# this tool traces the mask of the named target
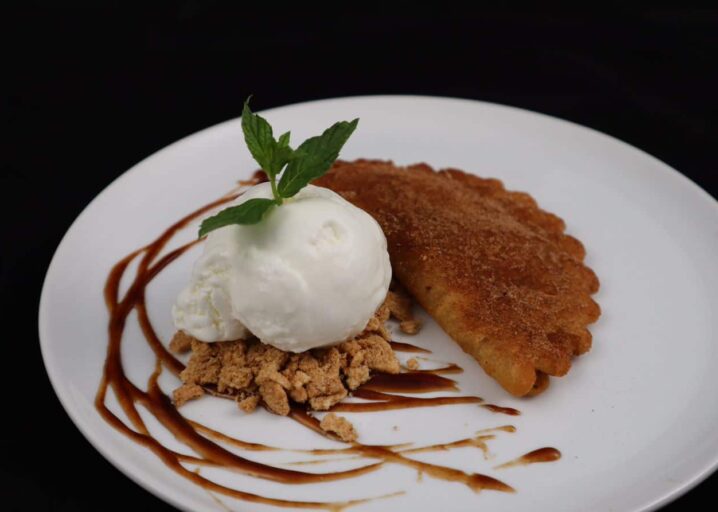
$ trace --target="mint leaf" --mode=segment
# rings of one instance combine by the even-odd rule
[[[326,130],[321,135],[305,140],[294,152],[294,157],[290,159],[278,185],[278,193],[285,199],[293,196],[311,181],[325,174],[337,158],[341,149],[355,129],[358,123],[358,118],[350,122],[344,121],[338,122]]]
[[[249,97],[244,104],[241,119],[242,130],[244,134],[245,142],[253,157],[266,172],[272,159],[274,138],[271,126],[264,118],[252,113],[249,107]]]
[[[290,146],[290,132],[283,133],[278,139],[274,139],[272,127],[264,118],[251,112],[249,105],[250,96],[244,103],[241,122],[246,143],[253,157],[268,177],[274,199],[258,198],[251,199],[237,206],[228,208],[202,222],[199,232],[199,238],[214,230],[227,225],[238,224],[246,225],[259,223],[272,207],[282,205],[283,199],[292,197],[311,181],[325,174],[337,158],[340,151],[357,126],[358,120],[337,122],[320,135],[306,140],[294,151]],[[286,164],[286,168],[278,184],[277,178]]]
[[[216,215],[206,219],[202,223],[199,232],[200,238],[214,230],[227,225],[236,224],[241,224],[248,225],[260,222],[268,210],[273,206],[277,204],[275,200],[262,198],[253,198],[237,206],[226,208]]]
[[[278,175],[293,155],[293,151],[289,146],[289,132],[282,135],[279,141],[274,140],[272,127],[264,118],[251,112],[248,98],[244,105],[241,122],[246,144],[253,157],[272,181]]]

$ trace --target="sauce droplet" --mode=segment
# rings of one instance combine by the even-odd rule
[[[561,458],[561,452],[555,448],[551,447],[544,447],[525,454],[518,458],[498,466],[494,469],[503,469],[511,467],[527,465],[537,463],[543,463],[556,461]]]
[[[520,411],[514,408],[500,406],[493,404],[482,404],[481,408],[482,407],[491,411],[491,412],[510,415],[513,416],[517,416],[521,414]]]

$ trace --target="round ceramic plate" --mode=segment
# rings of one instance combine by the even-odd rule
[[[263,113],[279,133],[291,129],[294,142],[318,133],[337,120],[361,117],[360,125],[342,153],[342,158],[388,158],[399,164],[425,162],[437,168],[452,167],[503,180],[508,189],[530,192],[543,208],[565,218],[568,232],[585,243],[588,263],[602,280],[596,299],[604,313],[593,327],[593,350],[576,360],[568,376],[555,380],[544,394],[527,400],[510,397],[423,314],[427,326],[413,338],[396,333],[397,339],[432,349],[431,360],[459,363],[466,371],[455,377],[463,394],[477,394],[487,401],[522,410],[520,417],[497,414],[473,404],[347,415],[365,444],[413,443],[416,448],[471,437],[479,430],[508,424],[516,426],[516,433],[496,432],[486,456],[474,446],[410,455],[416,459],[497,477],[517,490],[513,494],[487,490],[477,493],[463,485],[418,475],[413,468],[387,463],[376,471],[357,478],[308,485],[286,485],[216,468],[200,468],[202,476],[232,488],[289,500],[340,501],[396,494],[356,506],[355,510],[585,510],[648,511],[668,502],[707,476],[718,464],[718,371],[718,271],[718,203],[690,181],[651,156],[606,135],[564,121],[510,107],[466,100],[403,96],[377,96],[326,100],[278,108]],[[42,293],[39,321],[43,358],[53,385],[68,414],[99,452],[139,484],[179,508],[190,511],[275,509],[206,491],[170,470],[155,454],[105,423],[93,404],[106,355],[108,315],[101,292],[113,263],[152,240],[174,221],[227,192],[256,168],[243,142],[238,118],[196,133],[145,159],[110,185],[83,212],[65,236],[50,265]],[[182,414],[234,437],[289,449],[341,447],[288,419],[260,411],[246,416],[230,401],[208,396],[182,407]],[[193,248],[158,275],[147,290],[148,312],[164,344],[173,333],[169,307],[187,280],[200,247]],[[130,379],[143,389],[155,361],[132,314],[123,339],[123,362]],[[248,452],[229,447],[246,458],[309,472],[345,469],[366,463],[357,459],[300,466],[286,464],[319,457],[290,451]],[[564,455],[556,462],[496,469],[499,464],[543,446],[557,447]],[[191,454],[142,409],[149,430],[166,446]],[[195,237],[196,221],[170,241],[168,250]],[[178,380],[165,371],[159,381],[166,392],[178,385]],[[110,392],[108,406],[123,418]]]

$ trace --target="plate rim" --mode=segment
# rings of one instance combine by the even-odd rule
[[[152,486],[133,473],[124,461],[111,455],[110,450],[103,447],[91,428],[76,409],[70,405],[69,392],[64,388],[56,368],[51,363],[49,353],[50,336],[47,330],[47,290],[51,276],[58,265],[59,254],[66,244],[70,233],[95,203],[101,200],[109,191],[134,174],[149,161],[196,137],[207,135],[239,120],[239,115],[205,127],[184,136],[144,157],[119,175],[97,193],[82,209],[65,231],[53,254],[43,279],[38,310],[38,330],[42,361],[53,389],[65,412],[86,440],[111,464],[131,480],[147,491],[181,510],[192,511],[189,507],[161,488]],[[704,202],[706,206],[713,208],[718,218],[718,200],[691,179],[658,158],[635,146],[602,131],[559,117],[511,105],[462,97],[406,94],[376,94],[371,95],[341,96],[317,99],[277,106],[257,113],[266,115],[278,110],[293,108],[305,108],[318,103],[382,100],[425,102],[447,102],[464,103],[514,111],[519,114],[542,118],[546,121],[569,125],[571,128],[590,133],[649,159],[656,166],[655,170]],[[684,483],[632,510],[636,512],[646,512],[656,510],[689,492],[709,477],[718,467],[718,451],[710,462],[699,470]]]

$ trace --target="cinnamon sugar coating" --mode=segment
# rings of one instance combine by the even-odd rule
[[[573,357],[590,350],[592,339],[586,327],[600,316],[600,309],[590,296],[598,290],[599,282],[593,271],[583,264],[585,249],[578,240],[564,233],[565,225],[562,219],[539,208],[533,198],[526,193],[507,191],[499,180],[480,178],[455,169],[436,171],[424,163],[401,168],[384,161],[359,160],[354,162],[337,162],[329,173],[313,183],[333,190],[372,215],[380,224],[387,238],[394,275],[450,336],[508,391],[517,396],[538,393],[549,385],[547,375],[560,376],[568,372]]]

